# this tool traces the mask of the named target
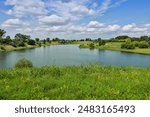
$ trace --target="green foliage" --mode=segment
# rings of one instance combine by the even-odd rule
[[[40,39],[39,38],[35,38],[35,39],[38,43]]]
[[[148,48],[149,46],[148,42],[144,41],[140,41],[142,42],[139,42],[138,47],[141,48]]]
[[[125,49],[123,48],[128,49],[135,49],[135,45],[132,43],[123,43],[122,45],[121,43],[121,48],[122,48]]]
[[[37,43],[40,48],[42,46],[41,42],[39,42]]]
[[[105,40],[99,40],[98,44],[99,42],[99,46],[105,45],[106,44]]]
[[[94,47],[94,43],[90,43],[89,46],[92,50]]]
[[[88,66],[79,66],[57,67],[53,66],[49,67],[34,68],[14,69],[6,69],[8,70],[0,69],[0,99],[6,100],[39,100],[43,99],[54,100],[88,100],[92,99],[103,100],[150,100],[150,68],[121,67],[101,66],[95,65]]]
[[[30,40],[30,35],[26,35],[19,33],[18,32],[15,36],[15,38],[17,41],[21,41],[26,42],[29,40]]]
[[[135,49],[135,45],[132,41],[131,43],[131,39],[127,39],[125,43],[121,44],[121,48],[124,49],[124,48],[127,49]]]
[[[28,45],[35,45],[36,44],[35,40],[30,40],[32,39],[28,40]]]
[[[18,46],[24,47],[25,45],[25,43],[23,42],[19,42]]]
[[[122,36],[118,36],[114,39],[119,40],[124,40],[129,38],[129,36],[124,35]]]
[[[6,50],[5,47],[0,45],[0,49],[5,51]]]
[[[5,35],[6,31],[1,29],[0,30],[0,37],[3,37]]]
[[[24,68],[33,67],[33,66],[32,62],[24,58],[22,59],[21,59],[15,64],[15,68]]]
[[[136,47],[138,47],[139,46],[139,42],[138,41],[134,41],[135,48]]]

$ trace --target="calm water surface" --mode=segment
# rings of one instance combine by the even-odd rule
[[[137,54],[127,53],[116,51],[101,50],[93,49],[95,50],[85,49],[81,49],[76,45],[58,45],[56,46],[50,46],[37,48],[33,49],[29,49],[17,51],[7,52],[0,52],[0,68],[9,68],[14,67],[14,65],[19,59],[24,58],[31,60],[34,66],[44,66],[55,65],[59,66],[78,65],[99,64],[106,65],[125,66],[131,66],[146,67],[150,67],[150,55],[143,55]]]

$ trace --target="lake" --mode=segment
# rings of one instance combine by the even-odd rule
[[[57,45],[55,46],[49,46],[31,49],[27,49],[23,50],[8,52],[0,52],[0,68],[10,68],[14,67],[15,63],[20,59],[25,58],[29,59],[33,64],[35,66],[46,66],[55,65],[60,66],[79,65],[99,64],[105,65],[122,66],[129,66],[146,67],[150,67],[150,55],[145,55],[128,53],[116,51],[103,50],[93,49],[81,49],[77,46],[79,45]]]

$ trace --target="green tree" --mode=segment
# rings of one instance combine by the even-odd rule
[[[2,44],[3,38],[6,32],[5,30],[0,29],[0,44]]]
[[[1,29],[0,30],[0,37],[3,37],[5,35],[6,31]]]
[[[94,48],[94,43],[90,43],[89,47],[92,49]]]
[[[30,39],[29,41],[28,39],[28,44],[31,45],[35,45],[36,44],[35,40]]]
[[[35,39],[38,43],[40,39],[39,38],[35,38]]]
[[[142,42],[139,42],[138,47],[141,48],[148,48],[149,46],[148,42],[144,41],[140,41]]]
[[[26,42],[29,40],[30,40],[30,35],[26,35],[19,33],[18,32],[15,36],[15,38],[17,41],[21,41]]]
[[[12,41],[10,36],[6,36],[6,38],[4,40],[5,44],[10,44]]]

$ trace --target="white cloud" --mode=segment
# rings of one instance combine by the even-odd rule
[[[97,28],[105,26],[104,25],[104,24],[97,21],[90,21],[88,25],[89,28]]]
[[[118,31],[120,28],[120,26],[115,24],[116,25],[108,25],[108,28],[107,26],[106,31]]]
[[[123,26],[122,30],[125,31],[132,31],[133,28],[136,27],[136,24],[132,23],[134,24],[130,24]]]
[[[105,0],[100,7],[98,11],[99,14],[102,15],[110,8],[111,0]]]
[[[39,17],[39,22],[44,24],[57,25],[63,25],[65,24],[70,20],[64,17],[62,17],[55,15],[49,15],[51,16],[47,16]]]
[[[30,24],[26,23],[25,23],[19,19],[10,19],[6,20],[5,22],[3,22],[1,26],[5,28],[17,28],[27,26]]]
[[[97,13],[92,9],[90,9],[85,6],[81,5],[76,5],[76,6],[72,8],[70,12],[79,16],[90,15],[95,15]]]
[[[31,1],[23,0],[6,0],[5,4],[8,5],[12,6],[12,8],[7,11],[6,10],[6,14],[11,15],[13,15],[17,17],[25,17],[31,15],[29,16],[36,15],[43,15],[47,13],[47,10],[45,8],[45,3],[41,0],[29,0]]]
[[[9,19],[8,19],[1,24],[1,27],[3,27],[7,29],[14,29],[10,31],[12,32],[16,30],[18,30],[17,31],[13,33],[18,33],[18,31],[21,33],[28,33],[34,37],[34,36],[38,36],[44,38],[43,36],[49,36],[53,35],[55,37],[59,35],[61,37],[59,38],[64,38],[70,35],[70,37],[74,38],[79,37],[77,38],[81,38],[89,36],[93,37],[107,35],[109,38],[109,36],[113,36],[125,34],[131,35],[133,36],[146,34],[150,34],[150,24],[135,24],[135,23],[123,25],[102,23],[96,20],[98,18],[102,17],[108,10],[118,6],[127,1],[128,0],[102,0],[100,5],[99,1],[93,0],[45,0],[47,1],[41,0],[6,0],[5,4],[10,6],[10,8],[5,12],[9,15],[14,17]]]

